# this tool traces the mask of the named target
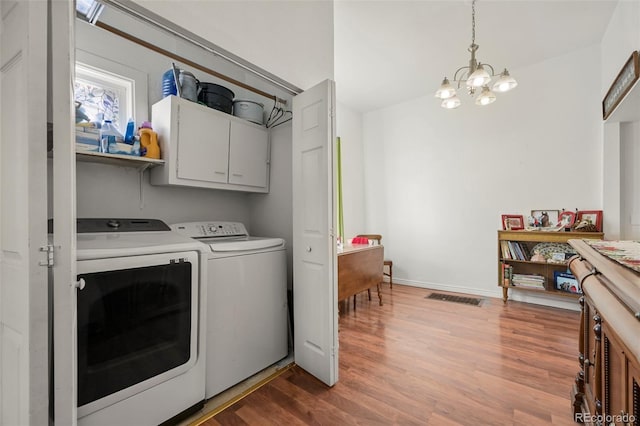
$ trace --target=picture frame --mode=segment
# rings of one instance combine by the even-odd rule
[[[602,102],[602,110],[603,120],[606,120],[615,110],[622,100],[632,88],[635,83],[640,79],[640,56],[638,51],[633,51],[631,55],[625,63],[620,71],[612,83]]]
[[[582,294],[582,290],[580,284],[573,274],[565,272],[555,271],[554,274],[554,285],[556,290],[576,294]]]
[[[524,229],[524,219],[523,215],[506,215],[502,214],[502,220],[503,230],[520,230]]]
[[[576,215],[574,212],[568,211],[564,211],[559,214],[558,223],[557,221],[558,226],[560,226],[564,228],[571,228],[574,224],[576,220]]]
[[[547,227],[555,227],[558,222],[559,216],[559,210],[531,210],[531,216],[538,223],[533,226]]]
[[[602,232],[603,213],[602,210],[585,210],[583,211],[577,211],[575,221],[577,223],[583,222],[581,221],[586,220],[595,225],[597,232]]]

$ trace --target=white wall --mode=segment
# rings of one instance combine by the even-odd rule
[[[635,240],[640,239],[640,125],[640,121],[621,123],[620,128],[620,168],[621,172],[620,193],[621,230],[620,234],[622,239]]]
[[[292,259],[293,251],[292,244],[293,240],[292,195],[292,129],[291,122],[272,128],[270,135],[271,145],[271,157],[270,190],[269,194],[249,194],[250,218],[250,233],[257,236],[284,238],[287,242],[288,259]],[[292,279],[293,275],[292,262],[289,262],[287,271],[288,281],[288,288],[292,288]]]
[[[607,123],[603,134],[604,172],[603,205],[606,237],[612,239],[635,239],[640,238],[640,176],[636,170],[640,167],[640,129],[637,121],[632,123]],[[618,3],[601,43],[601,99],[605,96],[614,79],[633,51],[640,49],[640,2],[625,0]],[[636,84],[635,91],[640,90]],[[624,107],[624,103],[618,107]]]
[[[364,204],[364,168],[367,166],[363,163],[364,151],[362,133],[362,114],[338,102],[336,108],[337,134],[341,141],[342,175],[343,201],[343,214],[345,239],[353,238],[356,234],[367,233],[379,233],[375,230],[367,230],[365,225]]]
[[[640,49],[640,3],[636,0],[620,0],[612,16],[606,31],[602,39],[600,47],[602,57],[601,68],[601,94],[603,98],[618,73],[633,51]]]
[[[533,209],[600,209],[602,188],[601,153],[602,126],[599,117],[599,87],[600,55],[599,46],[593,46],[525,68],[511,70],[521,85],[513,92],[499,95],[496,103],[484,108],[474,105],[471,97],[461,92],[462,106],[456,110],[443,110],[431,95],[363,115],[365,164],[378,166],[365,169],[366,224],[369,230],[376,230],[385,235],[385,256],[394,261],[394,280],[415,285],[493,296],[499,296],[497,284],[497,232],[501,214],[528,214]]]
[[[244,59],[255,64],[269,72],[305,90],[334,75],[333,30],[333,2],[324,0],[291,1],[221,0],[207,2],[187,0],[178,1],[136,0],[134,1],[149,10],[181,26]]]

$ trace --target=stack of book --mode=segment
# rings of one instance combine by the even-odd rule
[[[512,281],[512,285],[519,287],[531,288],[544,290],[545,288],[544,284],[545,280],[544,276],[539,275],[535,274],[513,274]]]
[[[527,245],[516,241],[504,241],[500,241],[500,242],[503,259],[510,259],[528,261],[531,257]]]
[[[95,152],[99,151],[100,141],[100,129],[92,125],[92,123],[84,123],[81,125],[76,125],[76,151],[91,151]]]

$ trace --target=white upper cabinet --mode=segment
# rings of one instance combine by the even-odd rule
[[[228,182],[233,184],[246,185],[254,187],[261,187],[266,184],[265,179],[269,171],[268,163],[269,153],[268,133],[260,127],[247,124],[232,120],[230,128],[229,161],[229,177]]]
[[[182,179],[195,180],[209,182],[227,183],[229,148],[229,120],[225,117],[221,117],[211,114],[208,109],[192,102],[181,102],[178,108],[177,135],[177,157],[179,161],[177,169],[177,177]],[[154,109],[154,125],[156,120]],[[165,135],[158,136],[163,139]]]
[[[151,183],[155,185],[174,185],[268,193],[269,173],[269,136],[266,128],[199,104],[170,95],[152,106],[152,121],[154,129],[158,134],[162,158],[166,166],[157,168],[151,171]]]

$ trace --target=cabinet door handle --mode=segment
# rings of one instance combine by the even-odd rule
[[[220,171],[214,171],[215,174],[219,174],[224,175],[226,174],[226,172]]]
[[[242,177],[243,175],[244,174],[237,173],[233,173],[231,174],[235,177]]]

